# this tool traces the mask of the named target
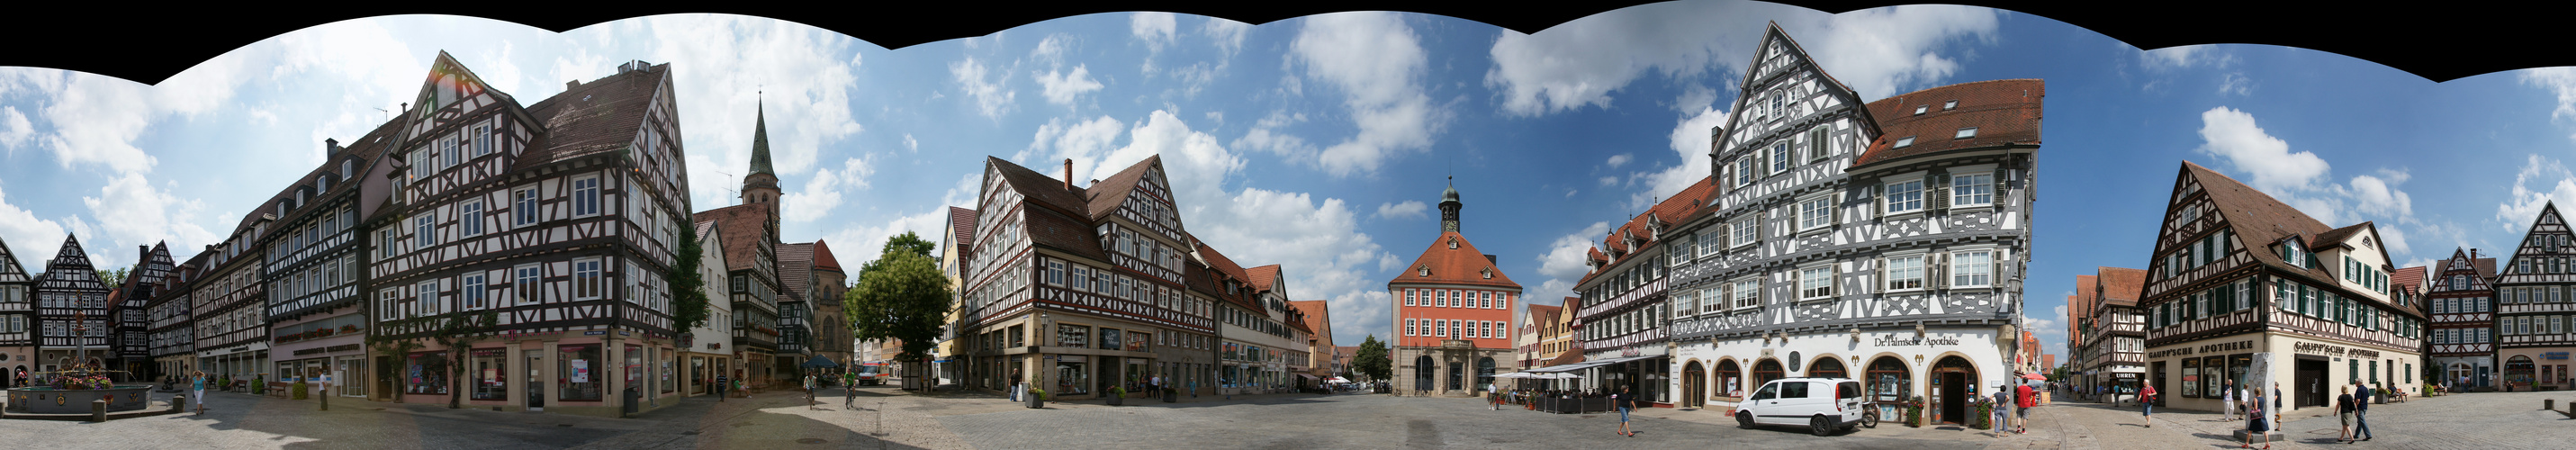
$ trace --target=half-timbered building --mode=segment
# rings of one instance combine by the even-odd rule
[[[1668,318],[1678,315],[1688,317],[1700,311],[1699,291],[1684,291],[1688,298],[1672,296],[1670,280],[1676,262],[1686,261],[1696,248],[1690,235],[1679,228],[1708,203],[1715,191],[1708,177],[1663,200],[1611,231],[1587,253],[1587,274],[1575,284],[1579,299],[1573,306],[1587,362],[1584,366],[1534,369],[1540,372],[1580,369],[1598,390],[1632,389],[1639,398],[1655,403],[1697,407],[1704,404],[1707,364],[1674,363]],[[1676,388],[1702,387],[1700,394],[1679,393]],[[1676,381],[1675,374],[1690,378]]]
[[[816,354],[816,330],[815,303],[807,297],[812,287],[812,255],[813,247],[811,243],[782,243],[777,248],[777,269],[781,288],[778,296],[779,310],[778,367],[802,369],[802,365]]]
[[[2147,381],[2160,391],[2160,406],[2218,412],[2226,383],[2257,386],[2278,385],[2291,401],[2291,409],[2325,406],[2340,387],[2357,381],[2416,392],[2424,316],[2390,299],[2394,271],[2374,224],[2367,222],[2333,229],[2268,195],[2197,164],[2183,162],[2156,239],[2140,304],[2146,311]],[[2274,354],[2270,379],[2247,379],[2257,353]]]
[[[728,375],[754,386],[764,386],[788,376],[800,360],[782,350],[783,327],[781,310],[785,287],[779,271],[781,189],[772,167],[765,123],[765,110],[756,107],[756,120],[748,172],[738,193],[739,204],[698,212],[694,217],[698,220],[716,222],[723,236],[726,270],[725,284],[733,316],[732,341],[737,356],[744,364]]]
[[[108,340],[113,322],[109,313],[109,295],[114,287],[104,284],[75,236],[67,236],[54,258],[49,261],[45,272],[35,278],[34,289],[40,333],[38,359],[48,373],[75,364],[103,364],[116,358]]]
[[[2145,270],[2098,266],[2096,275],[2082,278],[2092,283],[2078,283],[2079,295],[2089,299],[2090,311],[2069,310],[2069,314],[2084,325],[2083,358],[2076,369],[2084,373],[2081,386],[2087,388],[2098,386],[2123,392],[2134,391],[2139,387],[2146,369],[2144,319],[2137,302],[2146,275]]]
[[[164,374],[151,361],[149,305],[156,298],[169,295],[168,277],[174,265],[165,243],[152,246],[139,246],[137,263],[129,270],[126,277],[111,296],[109,314],[114,320],[113,330],[109,338],[116,351],[106,366],[123,372],[112,376],[123,381],[141,381],[152,380]]]
[[[1029,383],[1065,399],[1096,398],[1130,376],[1178,371],[1182,364],[1203,364],[1212,371],[1218,363],[1206,349],[1217,346],[1217,305],[1187,293],[1192,282],[1184,276],[1210,259],[1183,225],[1159,156],[1150,156],[1086,188],[1074,186],[1069,159],[1064,180],[1053,179],[997,157],[987,159],[978,195],[972,257],[963,266],[961,335],[985,341],[975,347],[974,357],[1004,379],[1016,371]],[[1224,288],[1230,294],[1248,289],[1239,278]]]
[[[336,382],[330,395],[366,397],[368,356],[364,338],[373,321],[364,312],[368,297],[364,266],[369,240],[358,221],[384,206],[385,202],[362,202],[369,172],[382,179],[391,169],[379,164],[392,147],[405,122],[392,120],[344,147],[335,139],[325,139],[325,160],[258,207],[278,216],[271,232],[252,244],[259,250],[260,283],[266,284],[261,310],[270,329],[271,379],[283,384],[328,374]]]
[[[154,297],[146,303],[148,326],[148,354],[159,374],[184,376],[197,367],[195,362],[192,313],[193,281],[201,276],[202,268],[216,253],[210,244],[207,249],[174,266],[166,282],[168,294]]]
[[[1727,124],[1712,130],[1713,196],[1675,230],[1689,237],[1694,251],[1679,252],[1668,282],[1677,302],[1686,295],[1696,299],[1693,310],[1674,309],[1670,331],[1685,378],[1692,363],[1714,368],[1703,379],[1710,386],[1676,386],[1685,396],[1705,396],[1708,406],[1724,413],[1767,380],[1797,376],[1847,376],[1863,380],[1871,402],[1892,402],[1919,396],[1928,401],[1925,417],[1935,423],[1968,421],[1970,399],[2016,378],[2011,363],[2022,319],[2024,261],[2031,252],[2030,223],[2044,84],[2041,80],[1993,80],[1937,87],[1863,103],[1859,93],[1830,76],[1816,60],[1775,24],[1759,42]]]
[[[366,334],[420,345],[408,355],[378,355],[377,364],[406,402],[446,402],[451,389],[463,389],[467,405],[603,415],[655,408],[675,370],[677,333],[671,326],[666,272],[688,207],[671,67],[635,61],[619,65],[615,74],[594,81],[569,83],[565,92],[524,107],[513,97],[492,88],[442,51],[414,102],[402,113],[387,152],[364,176],[360,202],[379,205],[362,215],[358,226],[370,240],[365,259],[373,323]],[[431,337],[445,321],[492,316],[462,349],[442,346]],[[628,403],[619,393],[631,388],[644,394],[642,404]]]
[[[34,364],[37,354],[35,330],[39,327],[36,315],[34,291],[34,278],[29,275],[5,241],[0,241],[0,379],[13,379],[23,372],[31,373],[42,368]]]
[[[2570,353],[2576,353],[2576,332],[2569,322],[2576,321],[2576,236],[2551,204],[2546,204],[2495,283],[2497,303],[2493,314],[2495,353],[2501,375],[2494,382],[2509,390],[2570,389]]]
[[[1390,297],[1390,351],[1394,389],[1405,395],[1436,396],[1473,396],[1482,391],[1496,373],[1521,371],[1512,355],[1513,343],[1509,333],[1514,305],[1522,302],[1523,287],[1510,279],[1496,264],[1494,255],[1482,254],[1461,232],[1463,204],[1459,192],[1452,186],[1445,188],[1439,205],[1442,215],[1439,232],[1425,250],[1385,284]]]
[[[199,275],[184,280],[174,289],[187,291],[190,317],[194,368],[218,379],[248,380],[266,371],[269,343],[264,306],[265,284],[258,282],[260,253],[252,244],[268,230],[267,225],[275,219],[274,211],[253,211],[240,220],[224,240],[208,249]]]
[[[2435,263],[2428,278],[2421,280],[2425,286],[2425,305],[2430,311],[2425,355],[2438,383],[2447,382],[2454,391],[2493,389],[2496,370],[2495,315],[2495,258],[2480,256],[2475,249],[2456,249],[2453,256]]]
[[[936,384],[957,383],[971,388],[993,390],[1008,389],[1007,382],[998,379],[1006,375],[989,368],[990,364],[977,359],[981,346],[986,344],[984,336],[967,333],[962,327],[969,325],[961,321],[966,311],[961,308],[953,308],[947,313],[937,351],[943,361],[934,363],[934,377],[940,380]],[[947,226],[942,229],[937,260],[952,296],[963,295],[964,262],[972,257],[973,230],[977,223],[975,210],[951,206],[947,211]],[[952,297],[952,304],[962,304],[957,297]]]

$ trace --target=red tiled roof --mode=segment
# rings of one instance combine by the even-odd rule
[[[1290,306],[1304,313],[1303,325],[1308,329],[1310,333],[1321,334],[1330,333],[1328,306],[1327,301],[1319,300],[1311,301],[1289,301]]]
[[[728,271],[755,269],[759,243],[766,238],[768,211],[762,204],[748,203],[698,212],[693,216],[700,220],[719,223],[718,230],[723,233],[721,238]]]
[[[951,245],[956,246],[957,253],[956,257],[963,261],[971,258],[972,245],[975,239],[975,226],[978,214],[976,210],[951,206],[949,210],[949,229]]]
[[[2045,85],[2040,79],[2011,79],[1973,82],[1937,87],[1891,97],[1868,103],[1866,108],[1877,120],[1881,133],[1853,164],[1854,168],[1921,155],[1957,150],[2021,145],[2034,146],[2040,143],[2040,123]],[[1959,129],[1977,127],[1975,137],[1954,138]],[[1896,141],[1912,137],[1911,146],[1894,148]],[[1943,110],[1943,105],[1952,100],[1959,102],[1955,109]],[[1916,107],[1928,107],[1922,115],[1912,113]]]
[[[783,301],[804,301],[807,295],[806,289],[811,282],[813,259],[813,243],[784,243],[777,247],[777,269],[782,285]]]
[[[1404,283],[1443,283],[1493,286],[1517,289],[1521,286],[1511,281],[1508,276],[1476,249],[1473,244],[1457,232],[1445,230],[1426,250],[1403,269],[1389,284]],[[1421,275],[1420,268],[1429,268],[1429,276]],[[1458,245],[1454,250],[1448,244],[1454,239]],[[1492,274],[1491,279],[1484,277],[1488,270]]]
[[[2391,274],[2391,285],[2399,290],[2411,290],[2425,284],[2427,268],[2423,266],[2401,268]]]
[[[1579,348],[1571,349],[1562,352],[1556,357],[1547,361],[1544,366],[1555,366],[1569,364],[1579,363],[1584,361],[1584,352],[1579,349],[1580,344],[1579,341],[1569,341]]]
[[[1713,177],[1705,177],[1668,198],[1664,199],[1616,229],[1611,230],[1603,240],[1603,248],[1624,249],[1623,235],[1635,237],[1641,241],[1637,248],[1626,252],[1614,260],[1604,256],[1596,259],[1607,262],[1606,267],[1616,265],[1632,259],[1677,235],[1656,236],[1653,232],[1653,222],[1660,221],[1665,231],[1678,233],[1678,228],[1707,206],[1714,193]],[[1595,276],[1603,275],[1603,270],[1585,274],[1577,284],[1586,284]]]
[[[2337,283],[2336,279],[2321,268],[2315,269],[2291,265],[2282,259],[2275,246],[2284,239],[2301,238],[2302,245],[2308,245],[2305,238],[2333,231],[2325,225],[2302,212],[2227,176],[2185,160],[2182,170],[2183,175],[2195,180],[2207,194],[2229,226],[2259,262],[2288,273],[2304,274],[2315,282],[2328,284]]]
[[[1056,209],[1070,216],[1089,218],[1086,196],[1082,187],[1066,189],[1064,180],[1055,179],[997,157],[988,157],[988,165],[996,168],[1008,186],[1028,199],[1028,204],[1040,205]]]
[[[1212,279],[1213,283],[1209,287],[1211,293],[1217,297],[1254,310],[1258,310],[1262,307],[1252,297],[1253,290],[1247,289],[1236,295],[1222,295],[1223,290],[1222,279],[1229,279],[1248,284],[1250,279],[1246,271],[1221,253],[1202,242],[1197,243],[1198,249],[1207,261],[1209,270],[1224,278]],[[1197,241],[1193,236],[1192,241]]]
[[[2097,267],[2103,292],[2097,301],[2123,306],[2132,306],[2136,305],[2144,285],[2147,274],[2145,270],[2113,267]]]
[[[1256,292],[1267,292],[1272,290],[1280,277],[1281,269],[1278,263],[1246,269],[1246,273],[1249,284]]]
[[[1528,323],[1520,324],[1525,327],[1532,327],[1542,323],[1554,322],[1561,313],[1563,306],[1553,305],[1527,304],[1528,312]]]
[[[812,251],[815,271],[844,272],[837,262],[837,259],[824,241],[819,239],[811,245],[813,245]]]
[[[2089,316],[2100,302],[2096,291],[2102,287],[2098,275],[2078,275],[2076,283],[2077,288],[2075,294],[2071,299],[2072,313]]]

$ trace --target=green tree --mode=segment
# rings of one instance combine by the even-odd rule
[[[668,284],[673,293],[673,333],[685,333],[702,324],[711,317],[710,300],[705,293],[705,280],[702,274],[703,245],[694,225],[684,223],[681,227],[681,241],[674,257],[674,262],[665,274]]]
[[[113,270],[97,270],[97,275],[100,281],[111,288],[122,286],[124,280],[129,274],[129,268],[118,268]]]
[[[844,294],[844,309],[854,338],[863,341],[894,339],[902,344],[896,359],[917,362],[913,367],[927,367],[929,354],[945,324],[946,316],[954,307],[954,300],[946,279],[928,253],[935,245],[928,245],[913,233],[907,232],[890,239],[879,258],[864,265],[859,272],[857,286]]]
[[[1386,380],[1392,377],[1391,357],[1385,343],[1376,339],[1371,333],[1359,347],[1353,359],[1352,365],[1354,370],[1367,376],[1372,380]]]

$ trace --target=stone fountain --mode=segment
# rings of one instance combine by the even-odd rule
[[[105,400],[108,413],[141,410],[148,407],[150,385],[136,385],[120,386],[113,384],[105,374],[124,372],[102,369],[98,364],[78,364],[68,369],[38,374],[40,379],[50,380],[38,386],[7,389],[6,412],[16,414],[90,414],[92,401]]]

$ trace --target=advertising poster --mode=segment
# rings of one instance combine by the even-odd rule
[[[572,360],[571,362],[573,369],[572,383],[589,383],[589,365],[587,360]]]

